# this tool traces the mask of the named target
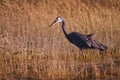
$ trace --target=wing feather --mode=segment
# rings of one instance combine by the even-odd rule
[[[105,50],[108,48],[102,44],[94,39],[92,36],[93,34],[86,35],[78,33],[79,32],[73,32],[69,34],[68,40],[72,43],[74,44],[81,49],[84,48],[96,48],[100,50]]]

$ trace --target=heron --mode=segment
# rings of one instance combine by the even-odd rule
[[[86,49],[99,49],[101,51],[106,51],[108,49],[107,46],[106,46],[101,43],[97,41],[93,38],[94,32],[93,34],[89,34],[85,35],[87,34],[82,34],[78,32],[72,32],[70,33],[66,31],[66,24],[65,19],[59,16],[55,19],[55,21],[49,26],[52,26],[57,23],[61,22],[62,24],[61,25],[63,32],[65,36],[68,40],[68,41],[76,46],[81,50]]]

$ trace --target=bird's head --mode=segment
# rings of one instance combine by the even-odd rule
[[[54,22],[50,25],[50,27],[55,24],[62,21],[64,19],[60,17],[57,17]]]

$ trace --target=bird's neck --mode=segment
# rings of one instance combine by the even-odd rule
[[[66,37],[67,37],[68,33],[66,30],[66,26],[64,25],[66,25],[65,20],[62,20],[62,29]]]

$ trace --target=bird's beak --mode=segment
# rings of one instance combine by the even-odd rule
[[[50,25],[48,26],[50,27],[56,23],[57,21],[56,20]]]

